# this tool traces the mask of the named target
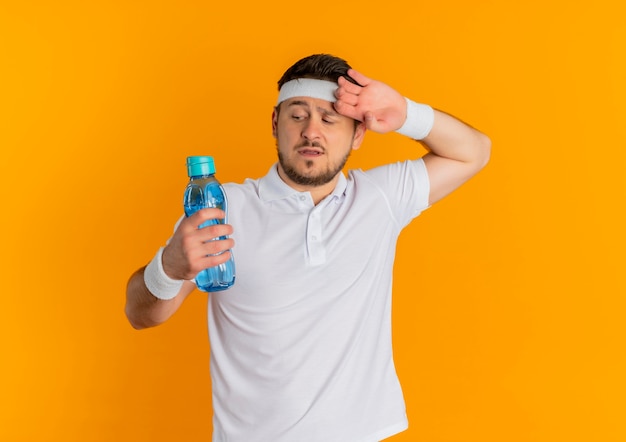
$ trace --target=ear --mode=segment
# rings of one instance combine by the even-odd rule
[[[277,136],[277,119],[278,117],[277,112],[277,108],[275,107],[272,113],[272,134],[275,139]]]
[[[366,128],[365,123],[361,122],[355,127],[355,132],[353,137],[352,148],[354,150],[358,149],[363,141],[366,132]]]

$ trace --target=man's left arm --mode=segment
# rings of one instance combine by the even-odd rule
[[[356,85],[343,78],[339,78],[339,87],[336,93],[337,101],[334,106],[339,113],[363,122],[367,129],[380,133],[396,131],[422,142],[429,151],[423,158],[428,172],[430,184],[429,204],[433,204],[460,186],[484,167],[489,160],[491,145],[490,139],[484,134],[445,112],[435,110],[426,105],[418,104],[406,99],[397,91],[384,83],[369,78],[354,70],[350,70],[348,74],[361,85]]]

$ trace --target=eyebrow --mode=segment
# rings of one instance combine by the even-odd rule
[[[295,106],[302,106],[308,108],[306,109],[310,108],[309,103],[303,100],[295,100],[288,103],[288,107]],[[332,110],[329,110],[319,106],[317,106],[316,109],[319,112],[328,116],[335,116],[339,115],[336,111]]]

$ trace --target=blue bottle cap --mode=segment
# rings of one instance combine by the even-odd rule
[[[202,176],[215,174],[215,169],[213,157],[209,156],[189,156],[186,161],[187,165],[187,172],[189,177],[198,176]]]

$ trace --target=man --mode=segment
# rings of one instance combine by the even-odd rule
[[[405,405],[393,362],[391,344],[391,282],[396,240],[402,229],[422,211],[455,189],[484,167],[489,158],[490,142],[486,136],[447,114],[409,100],[384,83],[366,77],[338,58],[325,54],[306,57],[289,68],[279,81],[279,98],[271,119],[279,160],[264,177],[239,184],[224,184],[229,202],[229,223],[197,229],[206,220],[225,216],[219,209],[204,209],[180,221],[166,246],[161,248],[150,264],[134,273],[128,283],[126,313],[131,324],[137,329],[158,325],[169,318],[195,288],[193,279],[200,270],[226,262],[236,239],[237,282],[229,290],[210,294],[208,312],[214,416],[214,441],[330,442],[379,441],[407,428]],[[351,171],[347,179],[341,171],[352,149],[359,149],[367,129],[378,133],[397,132],[424,143],[429,152],[422,158],[381,166],[368,171]]]

